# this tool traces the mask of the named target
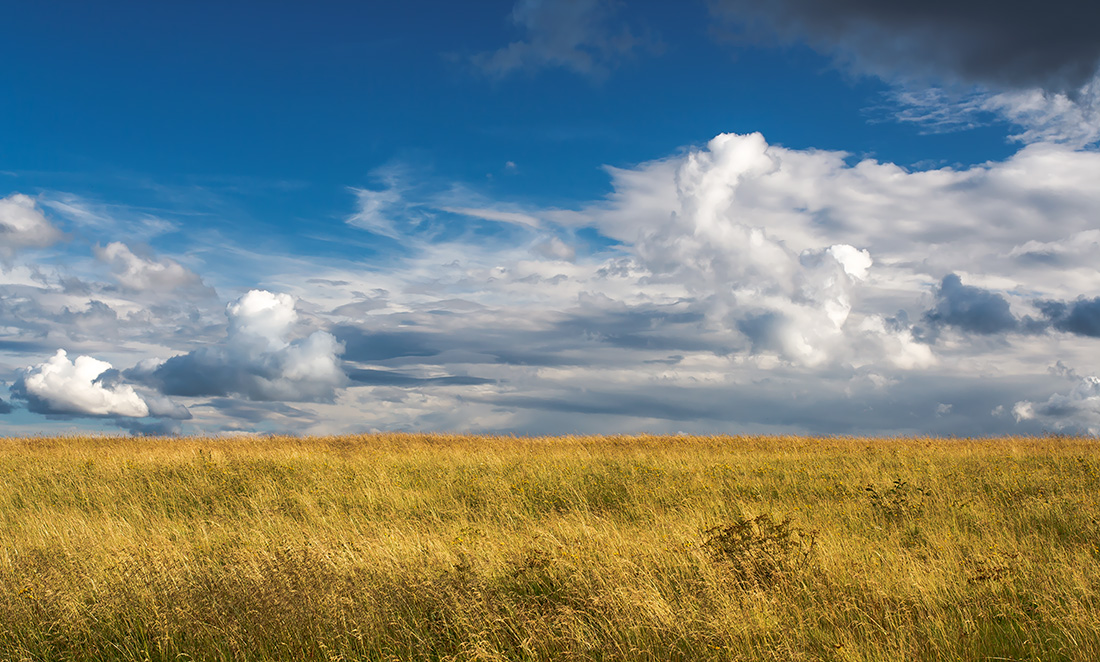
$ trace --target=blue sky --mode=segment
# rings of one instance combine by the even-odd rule
[[[1027,3],[875,3],[868,0],[664,3],[600,0],[520,0],[477,3],[110,3],[110,9],[73,2],[26,3],[5,9],[8,28],[0,58],[0,406],[0,423],[13,434],[68,431],[328,433],[380,429],[518,432],[740,432],[977,434],[1100,431],[1100,302],[1094,256],[1100,245],[1100,109],[1094,9],[1053,2],[1038,16]]]

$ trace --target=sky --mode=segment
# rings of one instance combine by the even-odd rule
[[[336,434],[389,430],[527,434],[742,433],[900,435],[1100,434],[1100,36],[1100,3],[1007,1],[743,0],[548,0],[360,2],[43,2],[5,5],[0,81],[0,434]]]

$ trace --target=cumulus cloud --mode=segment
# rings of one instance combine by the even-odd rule
[[[11,412],[12,408],[10,404],[2,399],[0,399],[0,414],[6,414]]]
[[[150,415],[150,408],[130,385],[119,382],[110,363],[87,356],[79,356],[74,360],[69,359],[65,350],[59,349],[56,354],[45,362],[27,368],[12,387],[13,395],[26,401],[30,410],[38,413],[51,414],[97,416],[145,417]]]
[[[947,274],[943,279],[936,293],[936,306],[924,314],[924,321],[933,326],[951,326],[966,332],[981,334],[993,334],[1014,331],[1019,328],[1020,322],[1011,312],[1009,303],[1002,295],[976,287],[963,285],[960,277],[955,274]]]
[[[0,198],[0,260],[7,262],[20,250],[26,248],[40,248],[52,245],[62,237],[60,231],[49,222],[38,208],[33,198],[19,193],[14,193],[5,198]]]
[[[611,169],[617,190],[606,207],[587,210],[583,218],[628,247],[652,282],[676,283],[709,302],[709,317],[743,333],[755,353],[772,353],[785,360],[808,365],[849,358],[876,345],[854,338],[878,334],[881,325],[850,320],[854,299],[874,268],[872,252],[838,240],[843,234],[816,231],[831,194],[812,179],[799,181],[802,174],[816,179],[846,170],[838,157],[820,153],[798,153],[769,146],[761,135],[724,134],[680,159],[652,163],[630,172]]]
[[[94,251],[97,258],[110,266],[114,278],[122,286],[133,291],[169,292],[174,290],[197,289],[203,288],[202,282],[198,275],[169,258],[156,259],[137,255],[123,242],[111,242],[106,247],[96,246]]]
[[[746,0],[711,0],[713,10],[737,22],[746,33],[765,27],[787,39],[801,38],[859,69],[888,79],[903,75],[1019,89],[1036,87],[1058,92],[1077,90],[1095,74],[1100,63],[1100,43],[1093,28],[1100,20],[1100,8],[1094,3],[1059,0],[1038,6],[1024,0],[965,2],[938,0],[919,2],[879,2],[875,0],[835,0],[827,3],[814,0],[781,0],[763,3]]]
[[[289,340],[293,326],[298,320],[294,299],[286,294],[276,294],[262,290],[252,290],[227,306],[228,332],[224,343],[199,349],[161,362],[146,362],[127,372],[128,376],[157,387],[167,395],[190,396],[213,396],[240,395],[252,400],[329,401],[335,397],[336,390],[346,384],[347,378],[340,367],[338,358],[344,347],[328,332],[317,330],[303,339]]]
[[[612,0],[518,0],[511,14],[512,21],[524,34],[524,38],[495,51],[472,56],[473,64],[491,76],[501,77],[523,69],[531,70],[552,67],[563,67],[584,75],[601,76],[637,51],[657,48],[657,43],[651,37],[638,35],[617,18],[617,3]]]
[[[1091,337],[1100,337],[1100,296],[1092,299],[1079,299],[1071,303],[1067,303],[1059,301],[1042,301],[1038,303],[1039,309],[1050,322],[1055,329],[1069,333]]]
[[[1056,328],[1037,302],[1077,300],[1081,293],[1100,291],[1100,277],[1091,258],[1100,206],[1100,154],[1058,145],[1029,145],[1007,160],[966,167],[915,170],[829,151],[787,149],[752,135],[721,135],[705,145],[628,168],[609,168],[613,190],[603,199],[572,209],[526,209],[541,227],[509,226],[507,235],[461,236],[421,244],[384,270],[310,272],[327,285],[305,290],[321,316],[331,314],[352,382],[332,406],[347,406],[364,426],[561,432],[561,412],[571,412],[569,424],[588,431],[637,430],[714,429],[979,434],[1041,430],[1040,423],[989,416],[996,407],[1043,399],[1058,386],[1045,368],[1050,356],[1085,366],[1095,352],[1087,335],[1045,333]],[[599,246],[565,251],[547,238],[599,237]],[[386,290],[386,306],[364,305],[363,291]],[[499,210],[507,206],[488,200],[469,207]]]
[[[1100,377],[1086,376],[1079,381],[1070,392],[1065,394],[1055,393],[1045,402],[1037,403],[1025,400],[1014,403],[1012,413],[1017,421],[1035,420],[1053,430],[1094,435],[1100,434]]]

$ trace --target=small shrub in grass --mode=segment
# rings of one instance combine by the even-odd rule
[[[995,553],[989,555],[977,555],[966,558],[964,564],[968,584],[973,584],[981,582],[994,582],[1003,581],[1013,576],[1016,572],[1020,555],[1016,553],[1003,554]]]
[[[864,489],[868,493],[871,506],[877,515],[888,521],[901,521],[911,519],[921,514],[924,508],[926,498],[930,496],[930,492],[922,487],[914,486],[901,479],[894,479],[892,486],[880,492],[874,485],[869,485]]]
[[[766,513],[753,517],[743,517],[729,524],[713,527],[703,532],[706,537],[703,546],[713,560],[728,567],[739,582],[744,584],[768,586],[807,565],[816,550],[815,532],[805,530],[793,524],[789,516],[777,519]]]

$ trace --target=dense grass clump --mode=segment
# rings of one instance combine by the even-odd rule
[[[1063,437],[966,440],[761,437],[568,437],[531,439],[437,435],[374,435],[324,438],[0,438],[0,660],[132,659],[483,660],[1098,660],[1100,656],[1100,448],[1095,440]]]

